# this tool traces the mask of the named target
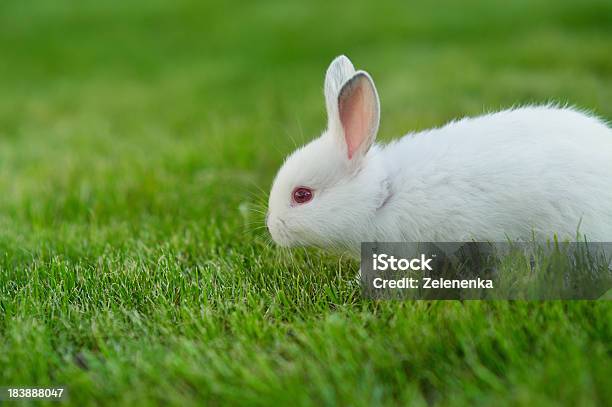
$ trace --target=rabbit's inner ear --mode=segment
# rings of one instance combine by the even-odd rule
[[[343,87],[338,97],[338,109],[341,123],[347,148],[348,158],[351,159],[355,156],[362,156],[367,152],[374,141],[378,129],[379,117],[379,106],[378,97],[373,82],[367,73],[363,72],[358,72],[355,76],[348,81]]]

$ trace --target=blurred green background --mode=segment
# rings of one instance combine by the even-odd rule
[[[340,53],[374,76],[382,102],[381,139],[387,140],[459,117],[527,103],[570,103],[612,119],[612,1],[435,1],[418,4],[406,2],[172,1],[3,1],[0,6],[0,385],[68,385],[71,403],[220,404],[268,404],[292,401],[297,404],[419,404],[606,405],[611,398],[612,309],[609,303],[545,303],[375,302],[363,300],[350,281],[356,269],[355,263],[314,251],[279,252],[267,243],[260,210],[271,180],[286,154],[325,128],[322,82],[327,64]]]

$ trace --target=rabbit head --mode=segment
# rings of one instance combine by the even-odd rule
[[[347,56],[339,56],[330,65],[326,74],[324,90],[328,120],[327,128],[320,137],[300,148],[288,157],[274,180],[269,199],[266,223],[275,242],[281,246],[311,245],[322,247],[349,247],[363,240],[364,235],[371,226],[370,221],[384,194],[381,176],[375,165],[377,146],[373,146],[378,129],[380,112],[378,95],[370,74],[363,71],[356,71]]]

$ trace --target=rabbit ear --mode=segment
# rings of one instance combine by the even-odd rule
[[[343,134],[349,160],[365,155],[375,140],[379,124],[380,112],[378,95],[372,79],[369,74],[363,71],[357,71],[342,87],[338,96],[337,101],[339,122],[341,126],[341,132],[336,134]]]
[[[342,55],[335,58],[331,63],[327,70],[325,79],[324,90],[328,119],[328,127],[332,130],[341,130],[338,109],[338,98],[343,85],[355,74],[355,70],[350,60],[346,56]]]

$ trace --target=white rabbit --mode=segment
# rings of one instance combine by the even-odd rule
[[[356,255],[363,241],[467,241],[546,240],[556,235],[561,239],[573,240],[580,236],[592,241],[612,241],[612,130],[599,119],[573,109],[548,106],[523,107],[451,122],[442,127],[410,134],[387,145],[375,144],[380,112],[378,95],[371,77],[365,71],[356,71],[347,57],[339,56],[329,66],[325,80],[325,92],[328,126],[321,136],[290,155],[276,176],[269,198],[267,225],[274,240],[281,246],[307,245],[348,250]]]

